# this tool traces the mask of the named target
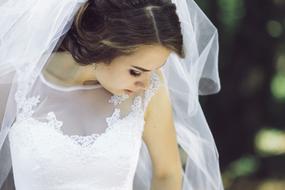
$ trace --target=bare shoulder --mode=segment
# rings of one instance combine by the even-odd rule
[[[168,91],[163,78],[161,71],[158,72],[160,79],[160,87],[156,93],[151,99],[146,110],[145,115],[145,125],[144,129],[143,138],[149,150],[152,161],[154,168],[154,174],[157,176],[164,176],[179,172],[181,165],[176,137],[176,132],[174,126],[173,118],[172,109],[171,103]]]
[[[160,113],[155,111],[159,111],[161,112],[163,110],[160,110],[161,106],[171,108],[171,104],[168,92],[163,76],[162,72],[159,69],[156,73],[158,74],[160,82],[160,85],[156,93],[151,99],[151,100],[148,105],[145,114],[145,119],[149,119],[149,116],[150,118],[152,114],[158,114]],[[165,104],[166,102],[166,106]]]

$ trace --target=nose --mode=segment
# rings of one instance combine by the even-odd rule
[[[139,90],[146,90],[147,88],[146,84],[144,82],[140,81],[136,81],[135,84],[135,85],[138,91]]]
[[[138,90],[146,90],[149,86],[150,81],[149,77],[143,80],[137,81],[135,83],[136,88],[138,88]]]

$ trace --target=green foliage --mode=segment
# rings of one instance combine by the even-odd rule
[[[243,0],[218,0],[219,7],[220,9],[220,13],[219,17],[221,21],[224,26],[228,31],[226,32],[230,32],[233,33],[238,26],[245,13],[245,9]]]
[[[277,72],[277,73],[274,77],[271,83],[271,92],[274,97],[277,101],[280,101],[285,102],[285,75],[284,73],[280,71],[281,72]]]
[[[270,35],[275,38],[276,38],[280,37],[283,33],[283,28],[281,23],[275,20],[270,20],[269,22],[268,20],[267,26],[267,30]]]
[[[271,128],[266,128],[268,129],[263,129],[258,132],[255,139],[255,144],[257,152],[259,152],[260,155],[267,156],[276,155],[280,154],[285,153],[285,132],[284,132],[280,130]]]

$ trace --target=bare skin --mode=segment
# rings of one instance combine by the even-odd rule
[[[161,85],[157,92],[152,98],[145,113],[145,128],[143,134],[143,138],[148,148],[151,158],[153,167],[152,190],[164,189],[165,190],[181,189],[182,178],[180,157],[178,147],[172,113],[172,109],[168,91],[164,83],[163,77],[159,68],[164,65],[171,51],[163,46],[155,45],[157,46],[141,46],[136,53],[130,56],[124,56],[116,58],[110,65],[102,64],[97,64],[96,69],[94,69],[93,65],[81,66],[75,63],[70,54],[65,54],[57,55],[56,60],[63,63],[64,73],[60,73],[58,67],[54,67],[55,61],[45,68],[44,73],[54,81],[68,86],[99,83],[107,90],[113,94],[119,95],[124,94],[128,89],[130,94],[138,92],[148,88],[150,81],[151,72],[157,72],[160,76]],[[50,77],[51,72],[55,77]]]
[[[68,86],[77,85],[97,83],[99,82],[104,88],[113,94],[120,95],[126,93],[126,90],[131,91],[134,93],[146,89],[149,85],[151,73],[156,71],[163,66],[171,52],[170,50],[162,46],[156,45],[150,45],[146,46],[140,46],[134,55],[122,56],[113,60],[111,64],[97,63],[96,65],[96,69],[94,69],[94,65],[82,66],[76,63],[70,54],[66,53],[62,53],[55,55],[54,60],[46,67],[44,73],[51,80],[51,75],[53,76],[53,80],[57,83],[64,84]],[[62,65],[62,69],[58,69],[58,65]]]

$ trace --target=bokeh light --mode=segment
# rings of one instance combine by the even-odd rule
[[[267,22],[267,31],[270,35],[271,36],[275,38],[277,38],[281,36],[283,32],[283,28],[281,23],[277,21],[273,20],[271,20]]]
[[[272,180],[267,180],[263,182],[259,185],[258,190],[284,190],[285,188],[285,181],[281,180],[271,179]]]
[[[257,134],[255,140],[255,144],[257,152],[258,152],[262,155],[276,155],[280,154],[285,153],[285,133],[284,131],[272,128],[264,128],[266,129],[261,129]]]
[[[278,71],[276,75],[274,76],[272,81],[271,84],[271,92],[276,100],[279,101],[285,101],[285,75],[282,71]]]
[[[227,168],[223,174],[223,179],[224,185],[226,189],[231,186],[234,181],[238,178],[248,176],[254,173],[258,169],[259,165],[259,163],[254,156],[247,155],[249,156],[245,156],[231,163],[228,168]]]
[[[226,29],[230,31],[228,32],[233,32],[237,27],[239,24],[240,20],[244,17],[245,13],[245,10],[243,1],[237,0],[219,0],[218,3],[221,10],[220,15],[219,15],[222,22]]]

